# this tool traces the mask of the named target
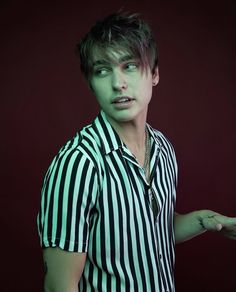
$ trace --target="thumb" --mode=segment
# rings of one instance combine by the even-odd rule
[[[221,223],[220,223],[215,219],[215,215],[207,217],[202,220],[203,225],[205,228],[206,229],[212,231],[220,231],[223,227]]]

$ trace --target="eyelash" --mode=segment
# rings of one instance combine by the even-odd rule
[[[105,71],[106,71],[106,73],[110,70],[107,68],[99,68],[97,69],[96,69],[94,73],[96,74],[94,75],[101,76],[105,75],[107,74],[103,74],[100,72]]]
[[[138,63],[132,62],[127,64],[124,66],[128,69],[133,70],[138,68],[138,66],[139,68]],[[133,66],[133,68],[128,68],[129,66]]]
[[[111,68],[109,67],[102,67],[100,68],[96,68],[94,72],[96,76],[100,76],[101,77],[106,76],[109,71],[111,71]],[[134,71],[139,68],[139,63],[135,62],[130,62],[125,64],[124,63],[123,67],[125,70],[130,71]],[[102,74],[102,71],[105,71],[105,74]],[[131,69],[130,67],[131,65]]]

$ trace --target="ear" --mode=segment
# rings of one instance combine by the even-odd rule
[[[152,76],[152,80],[153,86],[156,86],[159,82],[159,70],[157,65],[154,70],[154,72]]]

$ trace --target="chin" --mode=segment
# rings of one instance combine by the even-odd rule
[[[106,112],[105,112],[107,117],[110,122],[123,123],[132,121],[134,119],[133,115],[129,114],[131,113],[124,114],[124,113],[117,114],[113,115],[115,114],[110,114]]]

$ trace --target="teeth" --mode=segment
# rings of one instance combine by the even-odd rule
[[[116,102],[116,103],[120,103],[129,101],[131,99],[125,98],[123,98],[117,101]]]

